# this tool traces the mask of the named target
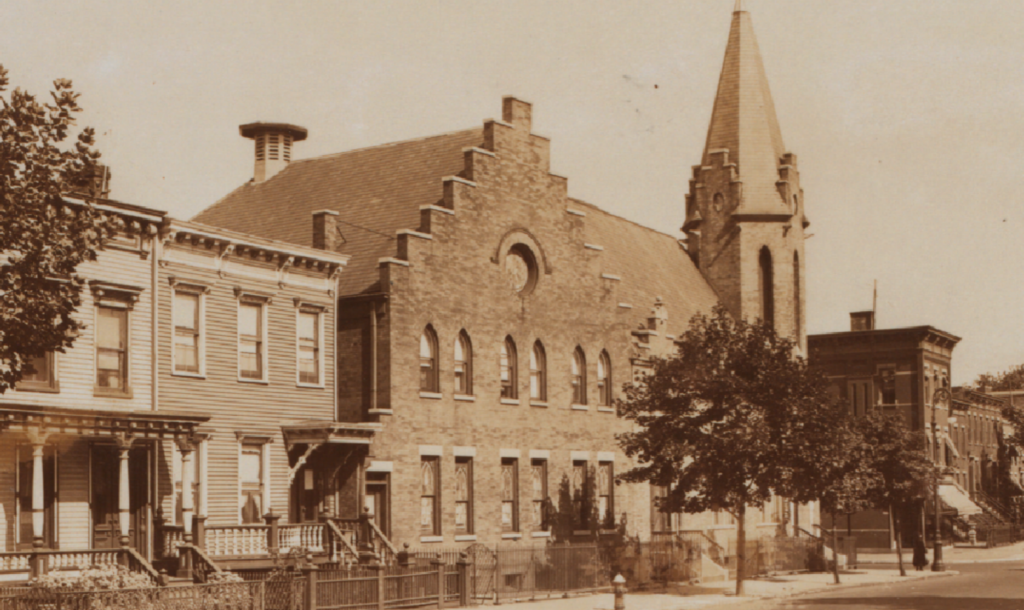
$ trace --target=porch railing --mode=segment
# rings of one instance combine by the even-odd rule
[[[324,544],[325,528],[324,524],[297,524],[293,525],[286,525],[278,527],[278,546],[281,552],[285,553],[294,548],[304,548],[315,553],[322,553],[325,549]]]
[[[241,525],[237,526],[219,526],[207,527],[205,531],[205,547],[210,556],[231,556],[264,555],[268,553],[268,531],[271,526],[261,525]]]
[[[53,571],[72,570],[88,567],[110,565],[124,565],[133,571],[146,574],[154,579],[158,579],[159,574],[138,552],[130,548],[100,549],[65,551],[44,549],[31,551],[0,553],[0,571],[13,573],[22,572],[28,573],[33,577]]]

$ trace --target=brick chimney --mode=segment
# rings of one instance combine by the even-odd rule
[[[285,123],[268,123],[256,122],[239,126],[240,133],[243,137],[255,140],[255,162],[253,183],[260,183],[271,178],[285,168],[291,160],[291,148],[293,143],[307,139],[308,132],[305,128]]]
[[[345,243],[345,239],[340,230],[337,223],[338,212],[331,210],[320,210],[313,212],[313,247],[319,249],[336,252],[341,245]]]
[[[851,324],[851,331],[866,331],[875,330],[875,326],[874,311],[863,311],[861,312],[853,312],[850,314]]]

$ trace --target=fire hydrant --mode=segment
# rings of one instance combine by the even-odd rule
[[[614,591],[614,610],[625,610],[625,594],[627,590],[625,586],[626,581],[623,576],[620,574],[613,579]]]
[[[969,539],[971,546],[975,545],[977,541],[977,534],[976,530],[975,525],[971,524],[969,532]]]

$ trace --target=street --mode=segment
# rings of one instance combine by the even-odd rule
[[[786,600],[752,602],[735,607],[742,608],[793,610],[823,610],[832,609],[855,610],[995,610],[1024,609],[1024,562],[1010,562],[949,565],[949,569],[959,571],[957,576],[896,584],[881,585],[808,595]]]

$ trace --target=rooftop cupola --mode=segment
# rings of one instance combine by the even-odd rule
[[[293,143],[307,139],[308,132],[305,128],[285,123],[270,123],[256,122],[239,126],[240,135],[255,140],[255,152],[254,183],[260,183],[271,178],[286,167],[291,159],[291,148]]]

